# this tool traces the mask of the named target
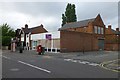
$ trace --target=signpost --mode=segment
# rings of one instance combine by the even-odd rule
[[[50,34],[46,34],[46,38],[47,40],[51,40],[52,39],[52,35]]]
[[[52,51],[53,45],[52,34],[46,34],[46,40],[50,40],[51,42],[51,53]],[[48,50],[48,45],[47,48]]]

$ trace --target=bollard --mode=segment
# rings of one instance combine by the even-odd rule
[[[23,49],[22,46],[20,46],[19,51],[19,53],[23,53]]]

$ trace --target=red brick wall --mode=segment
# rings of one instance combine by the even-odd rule
[[[120,42],[119,44],[115,43],[106,43],[105,46],[105,50],[111,51],[111,50],[115,51],[120,50]]]
[[[99,50],[98,49],[98,41],[97,37],[96,37],[92,34],[78,32],[68,31],[61,31],[60,34],[60,46],[61,52],[73,52],[84,51],[82,50],[87,51]]]

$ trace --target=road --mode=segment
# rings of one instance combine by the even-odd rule
[[[3,52],[2,59],[2,77],[5,78],[118,78],[118,72],[110,71],[112,70],[107,70],[99,66],[99,64],[90,62],[86,62],[81,60],[81,62],[79,59],[79,61],[68,59],[59,58],[55,58],[51,56],[43,55],[38,55],[34,53],[31,53],[31,51],[29,51],[25,54],[23,53],[21,54],[17,52],[15,53],[11,53],[10,51],[8,52]]]

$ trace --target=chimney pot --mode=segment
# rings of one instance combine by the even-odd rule
[[[119,28],[116,28],[116,31],[119,31]]]
[[[108,25],[108,29],[111,29],[111,25]]]
[[[28,28],[28,26],[29,25],[25,24],[25,28]]]
[[[40,26],[43,27],[42,23]]]

